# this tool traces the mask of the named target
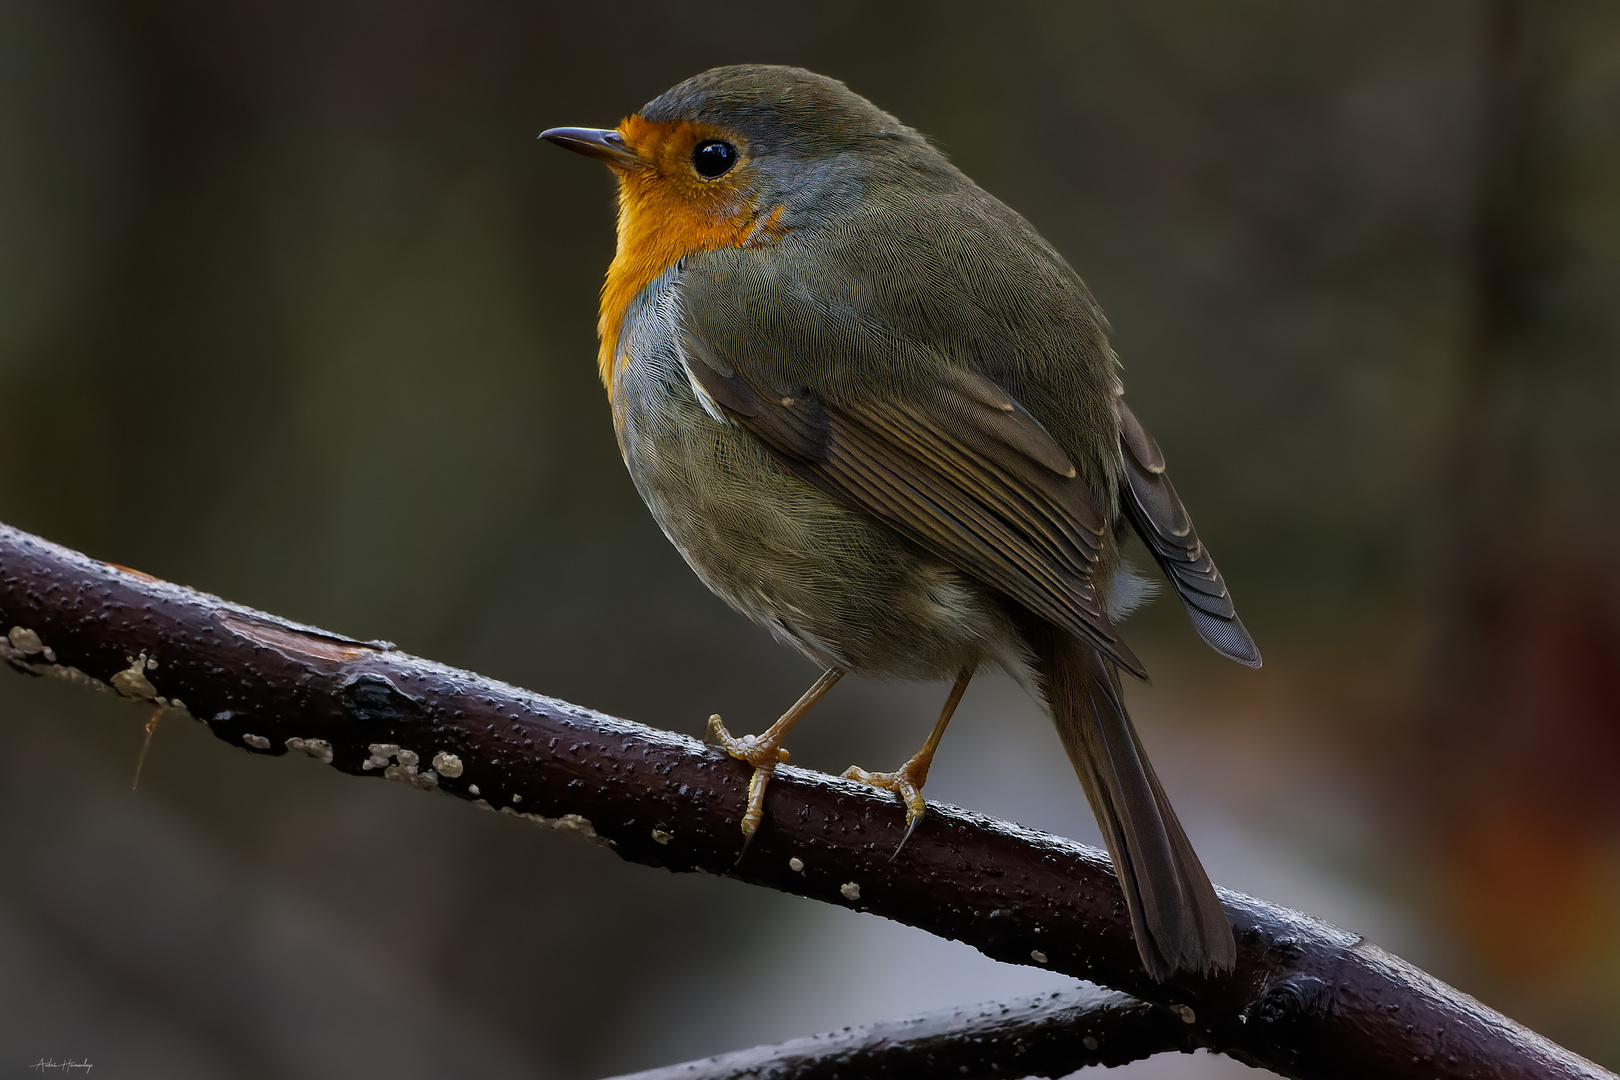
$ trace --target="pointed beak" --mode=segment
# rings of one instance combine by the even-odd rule
[[[599,129],[560,127],[542,131],[540,138],[601,161],[615,168],[632,168],[640,165],[640,160],[619,132],[612,129]]]

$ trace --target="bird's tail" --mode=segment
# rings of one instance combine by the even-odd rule
[[[1232,968],[1237,953],[1232,930],[1213,888],[1154,773],[1123,704],[1116,666],[1087,643],[1041,620],[1041,627],[1028,626],[1026,636],[1037,657],[1040,686],[1063,744],[1097,818],[1125,897],[1139,953],[1149,975],[1160,981],[1181,970],[1200,972]]]

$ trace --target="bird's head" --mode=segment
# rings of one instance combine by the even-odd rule
[[[761,65],[714,68],[673,87],[612,129],[552,128],[540,137],[606,163],[617,176],[619,191],[618,249],[603,289],[600,325],[602,375],[611,391],[612,355],[625,310],[638,293],[678,260],[697,251],[773,245],[794,231],[819,224],[861,200],[876,164],[904,146],[927,147],[921,136],[835,80],[797,68]]]
[[[646,230],[681,238],[689,250],[769,241],[772,233],[797,226],[786,219],[830,208],[841,197],[853,196],[863,162],[898,141],[921,140],[914,132],[837,81],[801,69],[776,66],[748,65],[712,69],[675,86],[613,129],[555,128],[542,133],[542,138],[604,162],[618,174],[622,233]]]

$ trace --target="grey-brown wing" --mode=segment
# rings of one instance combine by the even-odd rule
[[[1126,516],[1155,557],[1179,595],[1200,637],[1216,651],[1242,664],[1257,668],[1262,664],[1260,653],[1236,612],[1223,579],[1199,537],[1166,472],[1162,450],[1121,399],[1116,402],[1120,420],[1125,486],[1121,501]]]
[[[1125,669],[1142,677],[1143,667],[1109,622],[1094,580],[1110,520],[1066,453],[1033,417],[989,378],[958,372],[903,400],[866,395],[859,400],[826,401],[804,386],[772,386],[732,350],[724,354],[702,336],[687,317],[675,331],[681,358],[696,385],[731,419],[759,438],[789,470],[847,505],[880,518],[915,543],[1099,649]]]

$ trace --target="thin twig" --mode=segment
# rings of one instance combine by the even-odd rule
[[[158,724],[166,710],[164,706],[156,705],[145,726],[144,738],[138,755],[131,786],[132,792],[137,790],[142,773],[153,739]]]
[[[962,1080],[1000,1080],[1024,1076],[1063,1077],[1089,1065],[1119,1066],[1160,1052],[1189,1052],[1201,1045],[1194,1030],[1171,1011],[1113,991],[1086,986],[1073,991],[944,1011],[839,1031],[627,1075],[615,1080],[791,1080],[929,1080],[946,1076]]]

